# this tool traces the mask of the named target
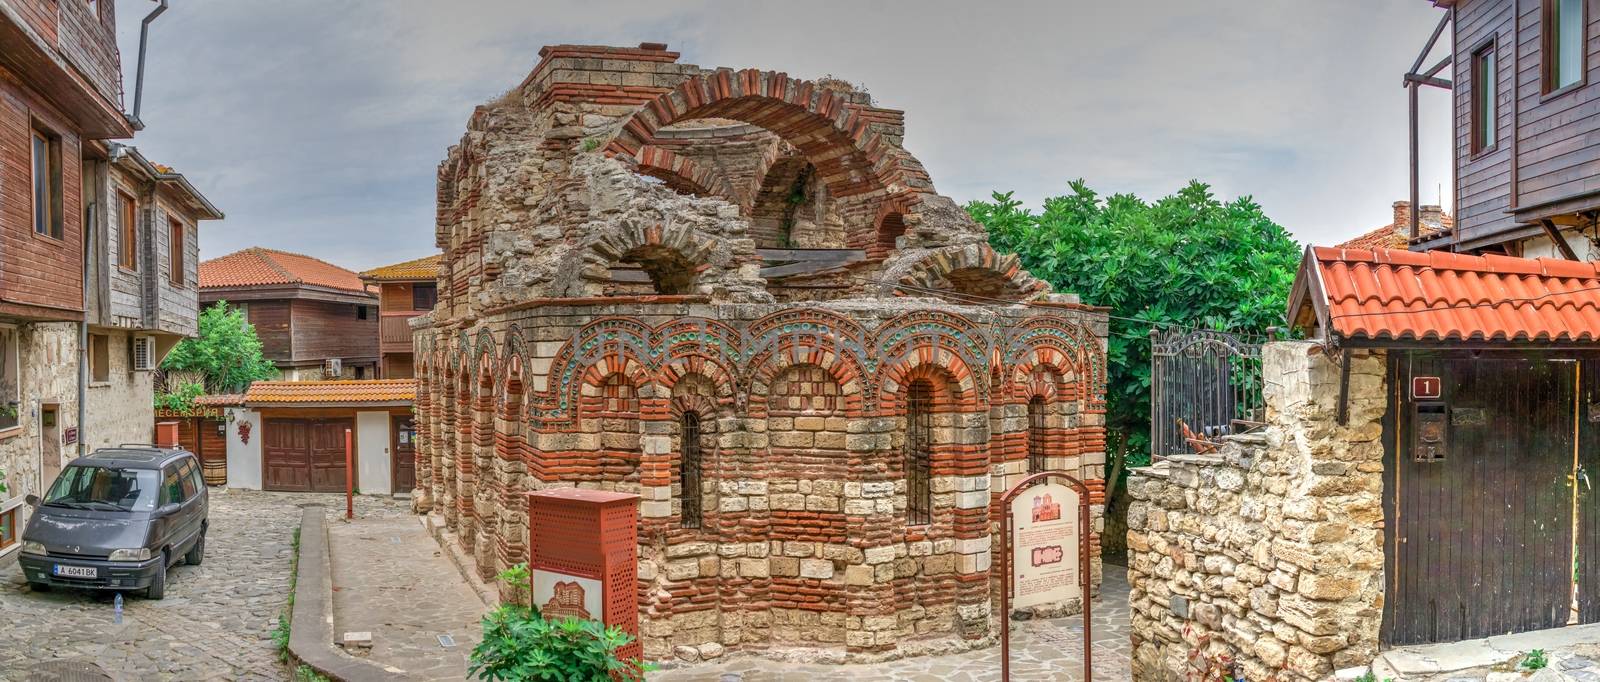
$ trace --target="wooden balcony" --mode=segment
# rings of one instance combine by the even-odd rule
[[[380,353],[411,352],[413,347],[412,334],[408,321],[426,311],[383,312],[380,317],[379,329]]]

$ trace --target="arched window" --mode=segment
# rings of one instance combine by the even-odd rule
[[[701,528],[702,518],[701,433],[700,424],[700,416],[695,411],[684,411],[680,418],[680,475],[682,508],[681,509],[681,526],[687,528]]]
[[[1046,435],[1045,402],[1043,397],[1035,396],[1029,402],[1027,407],[1028,425],[1028,474],[1036,474],[1046,470],[1046,450],[1045,445]]]
[[[932,385],[924,380],[916,380],[909,385],[907,397],[905,450],[905,467],[907,506],[907,523],[911,525],[931,524],[932,397]]]

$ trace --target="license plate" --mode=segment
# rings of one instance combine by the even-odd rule
[[[85,578],[93,578],[97,577],[97,568],[93,567],[86,567],[59,565],[54,565],[53,569],[54,575],[62,577]]]

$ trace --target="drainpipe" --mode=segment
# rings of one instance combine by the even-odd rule
[[[136,77],[134,104],[132,113],[128,118],[132,128],[136,131],[143,130],[144,126],[140,117],[142,98],[142,88],[144,76],[148,30],[149,25],[168,8],[168,0],[159,0],[159,6],[150,12],[141,22],[139,49]]]

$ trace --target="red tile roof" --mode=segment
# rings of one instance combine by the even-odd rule
[[[415,379],[393,379],[387,380],[308,381],[260,381],[252,384],[244,397],[244,402],[251,405],[266,404],[357,404],[408,403],[415,400]]]
[[[431,256],[385,266],[363,272],[359,275],[365,280],[378,281],[395,281],[434,280],[438,275],[442,255],[436,254]]]
[[[1439,251],[1417,252],[1388,249],[1348,249],[1317,247],[1308,250],[1292,295],[1291,319],[1307,297],[1326,301],[1322,325],[1344,339],[1524,341],[1600,341],[1600,264],[1544,258],[1526,259],[1495,255],[1469,256]]]
[[[1337,245],[1338,248],[1355,249],[1363,249],[1386,248],[1403,249],[1407,248],[1409,240],[1408,234],[1396,230],[1394,222],[1358,236]],[[1418,238],[1424,238],[1453,230],[1455,223],[1454,217],[1444,213],[1441,217],[1442,226],[1437,228],[1424,223],[1419,226]]]
[[[356,273],[309,256],[257,247],[253,247],[217,258],[201,262],[199,266],[199,282],[202,289],[281,285],[310,285],[366,293],[364,284]]]

